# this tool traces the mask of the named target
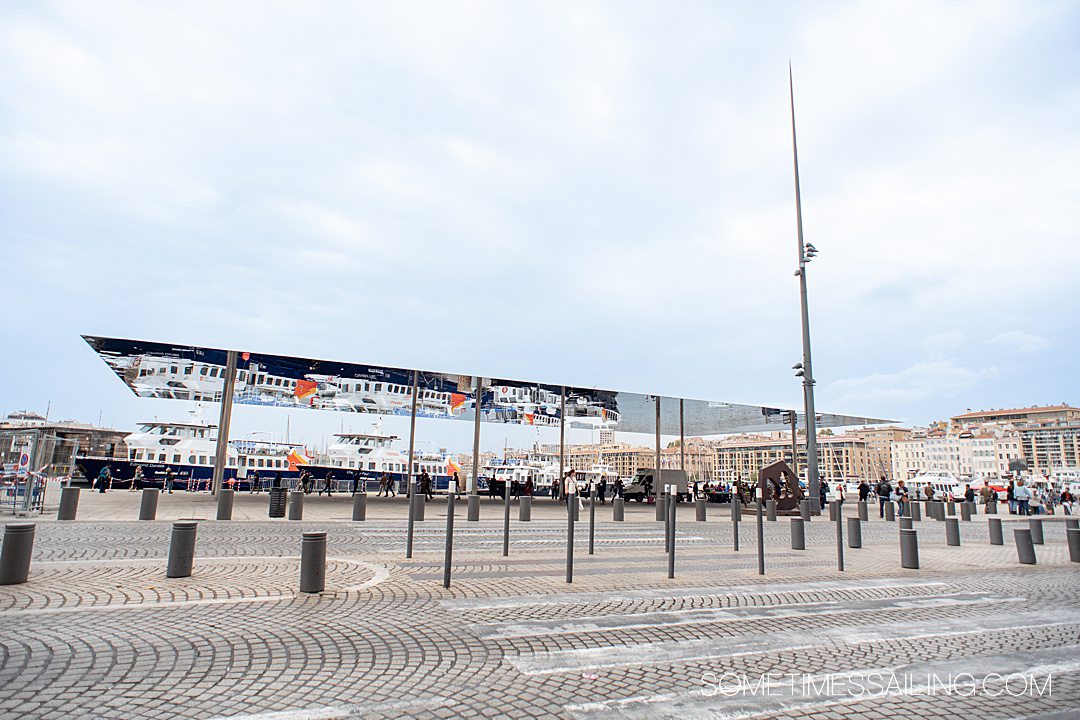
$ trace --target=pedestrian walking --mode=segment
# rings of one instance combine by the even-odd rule
[[[1024,483],[1024,479],[1019,479],[1014,489],[1013,494],[1017,508],[1017,514],[1027,516],[1030,512],[1029,504],[1033,495],[1030,490]]]
[[[249,494],[256,493],[261,493],[261,481],[260,476],[257,470],[254,470],[249,477]]]
[[[334,481],[334,476],[332,471],[328,470],[325,476],[323,486],[318,491],[318,495],[321,496],[324,490],[328,497],[332,496],[332,489]]]
[[[884,520],[885,512],[885,504],[891,501],[892,487],[884,475],[882,475],[875,489],[879,502],[879,517]]]
[[[905,484],[905,480],[899,480],[895,490],[898,506],[898,516],[902,517],[911,515],[908,507],[909,499],[909,491]]]
[[[141,465],[136,465],[134,473],[129,491],[136,491],[142,487],[144,479],[143,469]]]
[[[430,476],[425,468],[421,473],[419,480],[420,490],[424,495],[427,500],[433,499],[432,482]]]
[[[860,481],[858,488],[859,500],[863,502],[867,501],[871,491],[869,484],[864,479]]]
[[[164,485],[165,489],[168,494],[172,494],[175,481],[175,475],[171,467],[167,467],[165,473],[165,478]]]
[[[1009,510],[1010,514],[1017,514],[1017,500],[1015,495],[1016,485],[1014,481],[1010,480],[1007,490],[1007,499],[1009,506]]]
[[[607,481],[605,476],[600,481],[598,487],[598,499],[601,504],[606,504]]]

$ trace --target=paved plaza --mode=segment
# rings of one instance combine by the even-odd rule
[[[588,555],[588,510],[576,525],[574,583],[565,583],[566,514],[549,499],[536,499],[531,523],[520,523],[514,506],[509,557],[502,556],[502,501],[484,499],[481,522],[466,522],[464,501],[457,504],[452,585],[441,587],[447,502],[437,497],[416,527],[414,558],[406,560],[406,502],[369,496],[367,521],[351,522],[351,498],[307,496],[304,521],[267,518],[267,495],[237,495],[233,521],[215,521],[213,497],[179,492],[161,497],[157,521],[138,521],[139,494],[119,490],[103,495],[83,490],[77,521],[55,522],[55,508],[39,518],[29,583],[0,587],[0,718],[259,718],[264,719],[540,717],[586,718],[870,718],[875,717],[1080,718],[1080,564],[1070,563],[1062,516],[1047,518],[1036,566],[1019,565],[1011,531],[1028,523],[1005,514],[1005,545],[990,546],[985,516],[961,523],[961,547],[947,546],[944,522],[917,521],[921,570],[901,569],[897,525],[870,515],[860,549],[845,548],[845,571],[837,571],[835,524],[819,516],[808,525],[806,551],[791,550],[788,518],[765,523],[766,575],[757,574],[756,517],[746,511],[739,526],[740,550],[733,550],[734,528],[727,507],[710,506],[708,522],[696,522],[692,504],[679,506],[675,579],[668,579],[663,530],[652,507],[629,503],[625,522],[612,522],[611,506],[598,506],[594,555]],[[326,591],[312,596],[298,592],[301,533],[311,529],[328,533]],[[199,518],[194,574],[181,580],[164,577],[172,519]]]

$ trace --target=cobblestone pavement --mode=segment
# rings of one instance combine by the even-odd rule
[[[668,579],[663,533],[651,507],[630,507],[625,524],[612,522],[610,507],[597,508],[595,555],[588,555],[588,511],[576,525],[574,582],[565,583],[566,523],[562,508],[538,499],[531,524],[512,519],[510,556],[502,557],[502,503],[489,501],[478,524],[465,521],[464,502],[458,505],[451,588],[442,588],[446,501],[437,499],[416,527],[413,559],[405,559],[405,503],[371,498],[368,522],[349,522],[349,498],[309,498],[303,522],[266,519],[266,496],[237,497],[236,521],[200,520],[194,574],[181,580],[164,577],[171,518],[214,516],[208,496],[163,497],[158,522],[137,522],[138,495],[121,491],[99,496],[84,492],[75,522],[38,519],[30,582],[0,589],[0,718],[258,718],[268,720],[425,717],[704,718],[871,718],[875,717],[1080,718],[1080,565],[1069,561],[1062,518],[1047,518],[1037,566],[1020,566],[1010,530],[1027,524],[1005,514],[1005,546],[990,546],[985,516],[961,524],[961,547],[947,547],[943,522],[917,521],[921,570],[900,568],[897,525],[875,519],[863,524],[863,549],[844,548],[845,571],[837,571],[835,525],[817,517],[807,527],[807,551],[791,550],[788,519],[764,523],[766,575],[757,572],[756,517],[746,512],[739,526],[740,551],[734,551],[734,528],[727,510],[711,507],[709,522],[695,522],[692,506],[679,508],[675,579]],[[314,596],[298,593],[300,537],[308,529],[328,532],[327,591]]]

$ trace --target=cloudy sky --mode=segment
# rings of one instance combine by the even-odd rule
[[[126,427],[149,415],[182,416],[185,404],[136,400],[78,338],[84,332],[792,407],[802,402],[790,367],[800,357],[787,62],[794,63],[806,237],[821,250],[809,273],[819,409],[920,423],[972,408],[1080,401],[1080,126],[1080,5],[1070,2],[663,3],[659,2],[157,3],[79,2],[8,5],[0,29],[0,243],[5,263],[7,339],[0,357],[0,410],[29,409]],[[240,408],[235,423],[243,431],[284,424],[281,415]],[[315,434],[336,430],[343,419],[312,412],[299,421]]]

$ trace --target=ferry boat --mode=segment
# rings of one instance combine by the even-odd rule
[[[114,488],[131,487],[138,466],[143,470],[143,487],[163,487],[168,468],[173,471],[175,489],[207,489],[212,480],[217,440],[217,426],[194,419],[189,422],[169,422],[155,421],[140,423],[138,431],[125,437],[127,457],[123,459],[108,457],[80,456],[76,459],[77,471],[93,484],[103,468],[108,467]],[[277,472],[284,477],[298,478],[300,468],[310,464],[311,460],[301,444],[251,440],[236,440],[228,442],[225,477],[229,485],[239,487],[257,472],[262,479],[272,478]]]
[[[228,443],[225,476],[226,486],[239,490],[248,490],[257,474],[261,485],[267,488],[279,474],[286,486],[292,486],[303,470],[307,470],[320,488],[331,477],[336,491],[349,491],[355,480],[370,489],[377,488],[384,476],[390,477],[397,492],[405,492],[408,463],[407,452],[391,449],[396,436],[383,435],[377,422],[373,433],[343,433],[335,435],[336,441],[321,455],[310,453],[301,444],[252,440],[232,440]],[[208,489],[212,480],[217,438],[217,425],[194,420],[190,422],[149,422],[140,424],[139,431],[126,436],[127,455],[125,459],[85,456],[77,457],[76,465],[88,482],[93,483],[104,467],[109,466],[113,488],[131,487],[137,466],[143,468],[143,487],[163,487],[167,469],[174,471],[174,488],[194,490]],[[433,480],[433,489],[445,490],[453,474],[461,470],[446,453],[414,452],[413,473],[416,478],[425,470]]]
[[[916,475],[905,482],[911,499],[925,500],[927,496],[925,489],[928,485],[933,488],[933,499],[938,500],[963,499],[964,493],[964,484],[959,481],[951,474],[947,472],[929,472]]]

